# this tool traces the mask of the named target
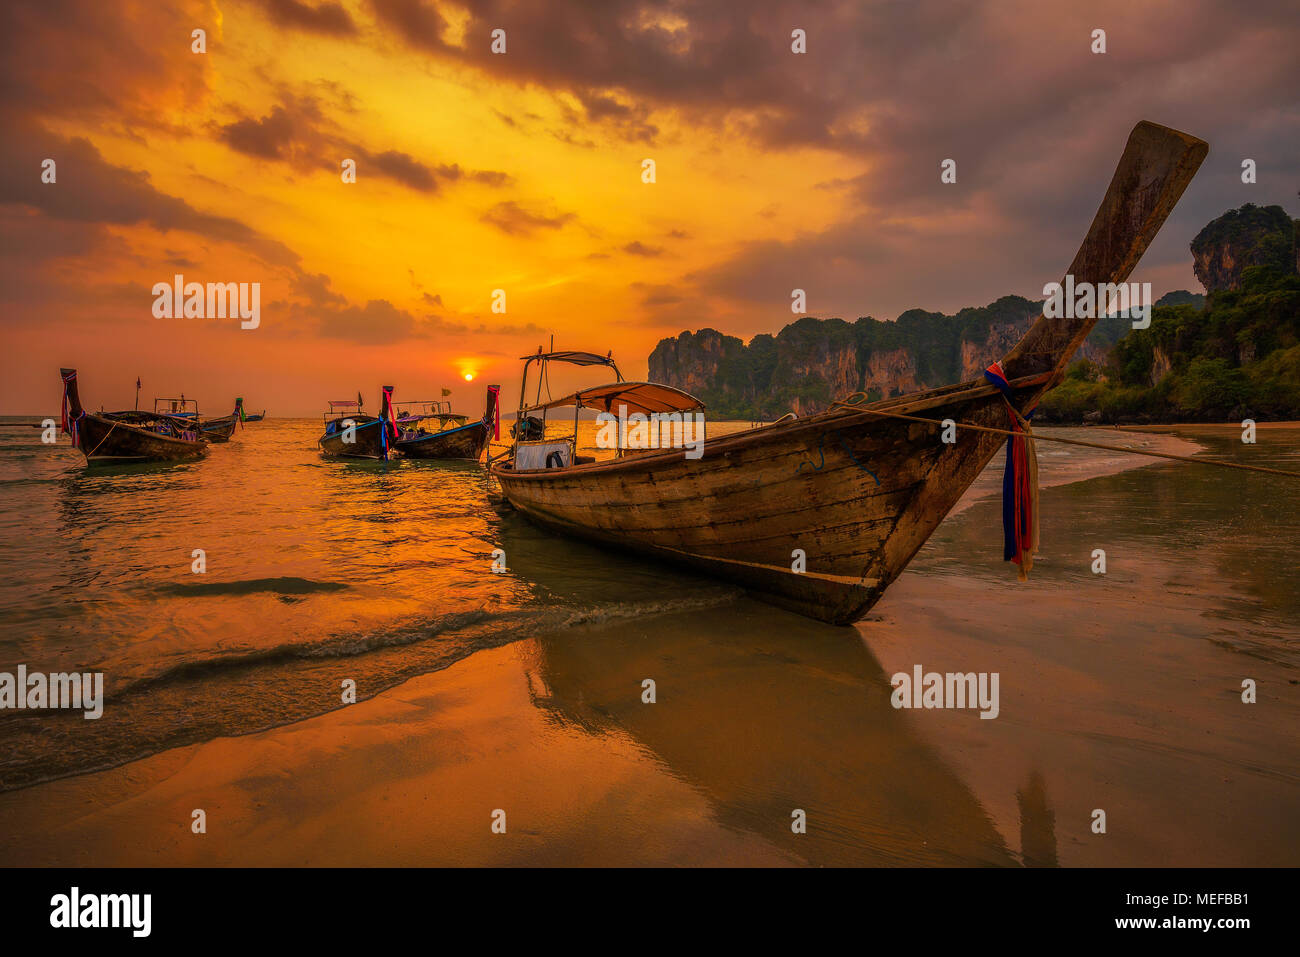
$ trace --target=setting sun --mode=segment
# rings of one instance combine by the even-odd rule
[[[464,374],[464,378],[467,382],[474,380],[474,374],[471,372],[467,372]]]

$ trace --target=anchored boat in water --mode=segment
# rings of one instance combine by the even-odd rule
[[[324,414],[325,430],[318,442],[323,454],[335,457],[388,460],[398,437],[397,429],[391,418],[391,404],[392,386],[384,386],[382,392],[381,411],[378,417],[363,413],[361,393],[356,400],[334,400],[329,402],[329,411]]]
[[[205,455],[207,444],[194,418],[157,412],[127,411],[108,413],[86,412],[80,402],[76,369],[60,369],[63,385],[62,430],[70,436],[74,447],[80,449],[90,463],[176,461]]]
[[[205,437],[211,442],[226,442],[233,436],[236,426],[244,420],[242,397],[236,397],[233,411],[228,415],[216,418],[201,420],[201,429]]]
[[[196,399],[187,399],[183,394],[179,397],[156,397],[154,401],[154,415],[165,416],[183,419],[196,424],[205,439],[210,442],[225,443],[231,438],[237,424],[242,420],[242,398],[236,398],[234,410],[229,415],[213,418],[203,418],[200,413]]]
[[[545,449],[544,421],[532,418],[542,403],[521,404],[512,453],[492,468],[508,501],[533,522],[558,532],[676,562],[751,588],[756,596],[814,618],[843,625],[860,619],[880,598],[1007,439],[1000,431],[1020,432],[1040,397],[1062,379],[1065,367],[1095,323],[1099,309],[1079,318],[1038,318],[1018,344],[980,381],[970,381],[870,403],[835,405],[828,411],[706,441],[697,459],[680,449],[624,452],[607,461],[581,461],[567,444]],[[1095,218],[1066,274],[1096,287],[1125,281],[1194,175],[1209,149],[1201,139],[1144,121],[1135,127]],[[958,428],[952,444],[940,440],[944,419],[992,430]],[[591,354],[572,353],[578,365],[613,364]],[[637,397],[618,393],[619,375],[610,402],[635,402]],[[524,371],[534,360],[562,361],[555,353],[527,358]],[[1012,439],[1017,457],[1031,443]]]
[[[451,413],[449,403],[432,400],[425,400],[402,404],[395,419],[401,432],[395,447],[407,457],[427,459],[479,459],[493,436],[499,437],[499,385],[489,385],[487,389],[485,410],[481,420],[470,423],[467,416]]]

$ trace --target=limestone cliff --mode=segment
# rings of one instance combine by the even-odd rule
[[[1300,244],[1296,242],[1300,229],[1300,221],[1293,221],[1280,206],[1261,207],[1247,204],[1239,209],[1229,211],[1205,226],[1191,242],[1195,273],[1208,292],[1241,289],[1242,270],[1251,266],[1269,266],[1292,274],[1300,270]]]
[[[774,335],[758,335],[748,343],[708,328],[661,341],[649,358],[649,378],[679,387],[703,399],[713,416],[743,418],[772,418],[793,410],[802,416],[826,408],[833,400],[861,390],[873,398],[899,394],[978,377],[990,362],[1002,356],[1013,346],[1040,312],[1040,303],[1009,295],[985,307],[964,309],[952,316],[911,309],[892,323],[864,317],[852,323],[839,319],[801,318]],[[1121,332],[1113,320],[1099,322],[1100,339],[1087,345],[1084,354],[1102,354]]]

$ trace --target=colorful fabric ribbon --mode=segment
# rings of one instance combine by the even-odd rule
[[[69,434],[74,447],[78,447],[78,421],[85,415],[84,410],[69,422],[69,397],[68,392],[70,383],[76,378],[77,373],[73,372],[63,378],[63,393],[61,413],[61,429],[65,434]]]
[[[1033,555],[1039,546],[1038,466],[1034,443],[1023,436],[1008,437],[1003,486],[1004,559],[1019,565],[1019,578],[1023,581],[1032,567]],[[1010,430],[1029,436],[1033,433],[1026,418],[1022,417],[1010,401],[1011,387],[1001,363],[996,361],[984,373],[984,377],[1002,393],[1007,410]]]

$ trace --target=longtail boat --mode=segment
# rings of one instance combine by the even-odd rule
[[[200,426],[205,438],[209,441],[223,443],[229,441],[238,425],[244,420],[242,397],[236,397],[233,411],[228,415],[216,418],[200,420]]]
[[[249,414],[245,414],[243,421],[246,422],[256,422],[263,421],[265,417],[265,408],[262,413]]]
[[[1024,457],[1032,442],[1005,434],[1027,433],[1026,417],[1044,394],[1062,380],[1066,366],[1104,309],[1076,318],[1039,317],[1019,342],[981,379],[857,405],[840,402],[823,412],[709,440],[700,448],[623,452],[608,461],[578,461],[575,449],[518,434],[510,454],[492,468],[508,502],[535,523],[558,532],[676,562],[743,585],[760,598],[808,616],[841,625],[861,619],[908,564],[1005,441],[1015,482],[1024,483]],[[1208,153],[1206,142],[1148,121],[1136,125],[1090,228],[1066,275],[1076,286],[1124,283]],[[619,393],[622,381],[606,388],[609,398],[636,412],[676,403],[685,411],[697,400],[660,385],[658,393]],[[553,354],[526,357],[525,382],[530,362],[571,361],[593,365],[600,357],[582,353],[577,360]],[[521,394],[519,421],[526,433],[542,403],[527,407]],[[1018,503],[1014,513],[1017,560],[1026,530]],[[952,442],[942,441],[944,419],[958,424]]]
[[[485,410],[481,420],[470,423],[467,416],[452,413],[448,404],[431,400],[403,405],[396,419],[402,434],[395,446],[406,457],[426,459],[458,459],[479,460],[493,435],[499,438],[499,385],[488,385]]]
[[[63,386],[62,430],[70,436],[74,447],[82,451],[89,463],[170,461],[194,458],[206,454],[207,444],[193,418],[137,410],[106,413],[87,412],[80,402],[76,369],[60,369]]]
[[[329,411],[324,413],[325,429],[318,442],[323,454],[336,457],[388,460],[399,435],[391,417],[391,404],[392,386],[384,386],[382,392],[381,411],[378,417],[364,413],[362,398],[359,392],[356,400],[333,400],[329,402]]]

